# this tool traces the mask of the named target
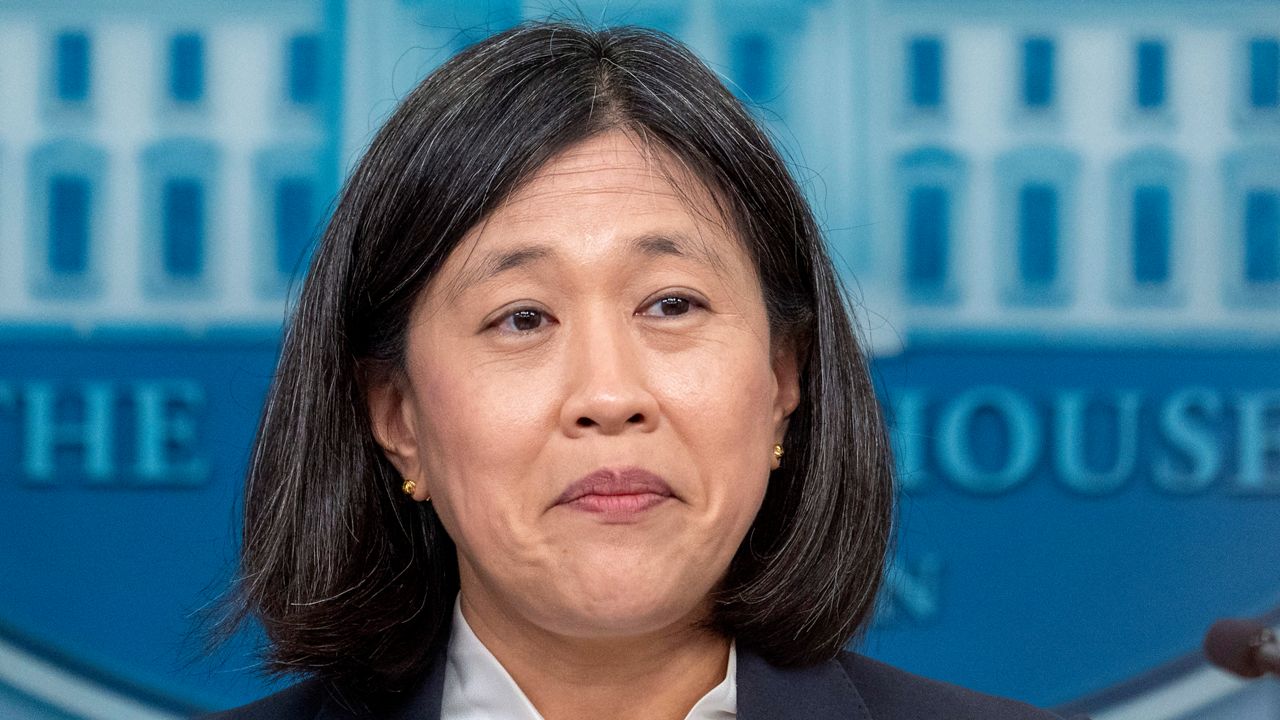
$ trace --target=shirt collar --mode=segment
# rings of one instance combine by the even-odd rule
[[[462,615],[460,593],[454,603],[451,632],[448,645],[440,720],[544,720],[507,671],[475,634]],[[731,643],[725,678],[701,698],[688,713],[685,720],[733,720],[737,716],[737,662],[736,643]]]
[[[441,720],[478,720],[485,717],[494,720],[542,720],[541,716],[507,671],[474,633],[461,613],[460,592],[454,603],[451,632],[447,652],[444,688],[441,709]]]

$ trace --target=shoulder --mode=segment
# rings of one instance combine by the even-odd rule
[[[837,659],[854,684],[874,719],[946,717],[950,720],[1059,720],[1058,716],[1027,704],[966,689],[959,686],[919,676],[856,653],[841,652]]]
[[[236,708],[197,717],[195,720],[308,720],[316,716],[326,697],[326,687],[321,681],[313,679],[298,683],[253,702]]]

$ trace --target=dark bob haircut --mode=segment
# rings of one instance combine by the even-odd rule
[[[780,666],[805,665],[832,657],[864,628],[873,612],[891,536],[893,484],[891,455],[879,406],[844,294],[807,201],[774,146],[743,106],[693,53],[666,33],[630,26],[596,29],[566,22],[526,22],[472,45],[446,61],[402,100],[347,181],[312,260],[283,343],[278,369],[265,403],[247,474],[240,572],[220,628],[228,633],[252,617],[263,625],[268,672],[299,673],[367,690],[404,688],[426,665],[437,644],[445,640],[459,582],[455,547],[429,503],[411,502],[400,491],[401,479],[374,438],[365,393],[370,376],[402,367],[408,318],[418,297],[462,238],[555,155],[606,130],[622,129],[659,146],[703,179],[750,253],[763,290],[772,339],[795,343],[802,399],[790,420],[785,463],[772,476],[757,518],[714,593],[711,626]]]

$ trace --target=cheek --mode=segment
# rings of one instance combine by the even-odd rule
[[[420,389],[415,402],[419,411],[428,458],[444,466],[446,477],[461,474],[471,476],[491,468],[511,467],[511,463],[538,449],[531,439],[545,433],[547,412],[552,402],[546,383],[532,381],[527,375],[515,372],[495,372],[476,362],[470,356],[457,353],[441,353],[442,362],[420,366]]]
[[[514,527],[510,519],[533,505],[526,493],[512,492],[512,486],[528,480],[520,471],[532,467],[546,434],[546,410],[549,401],[545,392],[537,393],[537,384],[513,381],[513,374],[485,374],[483,368],[467,362],[466,357],[459,357],[447,366],[421,367],[416,403],[419,414],[419,451],[424,460],[434,501],[447,529],[459,544],[508,545],[512,540],[506,537]]]
[[[679,406],[678,419],[687,426],[678,428],[688,441],[695,441],[700,437],[725,442],[726,438],[737,438],[736,456],[749,449],[742,443],[761,437],[771,437],[769,429],[776,391],[773,375],[766,358],[755,352],[729,346],[719,346],[700,353],[698,358],[681,358],[664,372],[663,393],[669,405]]]
[[[692,456],[691,460],[701,478],[706,503],[713,507],[713,515],[724,514],[752,518],[762,498],[768,479],[773,438],[772,415],[777,386],[766,357],[746,349],[733,350],[722,346],[718,352],[708,353],[703,362],[684,362],[672,367],[666,385],[667,414],[681,443]]]

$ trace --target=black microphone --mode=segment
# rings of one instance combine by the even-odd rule
[[[1280,676],[1280,642],[1271,628],[1255,620],[1223,619],[1214,623],[1205,636],[1203,645],[1205,654],[1213,664],[1236,675],[1247,678],[1255,678],[1267,673]]]

